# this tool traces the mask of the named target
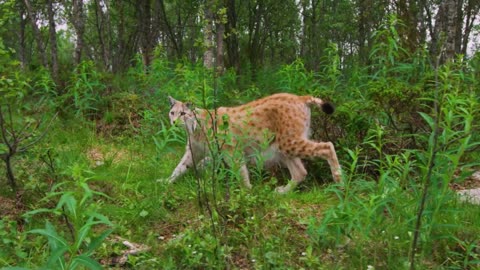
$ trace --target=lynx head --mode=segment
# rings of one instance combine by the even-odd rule
[[[169,113],[169,118],[172,125],[185,125],[189,130],[193,131],[196,126],[196,122],[195,115],[191,108],[191,103],[186,103],[176,100],[170,96],[168,96],[169,101],[171,107]]]

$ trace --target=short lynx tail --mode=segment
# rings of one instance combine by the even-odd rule
[[[333,104],[328,102],[326,102],[318,98],[316,98],[312,97],[310,101],[307,103],[311,104],[313,103],[321,107],[322,111],[327,114],[332,114],[335,110],[335,108]]]

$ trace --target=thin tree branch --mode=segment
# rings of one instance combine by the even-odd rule
[[[3,115],[3,111],[0,105],[0,123],[1,133],[3,141],[6,144],[10,151],[12,148],[12,146],[11,146],[9,141],[7,137],[7,129],[5,125],[5,120]]]
[[[444,49],[443,47],[442,50],[439,54],[437,58],[437,62],[435,68],[435,81],[434,104],[434,114],[435,120],[433,130],[433,141],[431,147],[431,154],[428,163],[428,170],[424,182],[423,190],[421,200],[417,214],[416,224],[414,230],[414,234],[412,243],[411,247],[410,268],[411,270],[415,270],[415,258],[417,245],[420,234],[421,222],[423,214],[425,209],[426,201],[435,165],[435,161],[437,153],[438,147],[438,138],[440,134],[439,128],[441,117],[441,104],[439,104],[439,87],[438,68],[440,64],[442,53]]]
[[[56,118],[58,114],[58,111],[52,118],[49,123],[47,127],[44,130],[41,135],[37,137],[32,141],[18,150],[18,152],[23,152],[27,150],[30,147],[39,141],[45,136],[53,122]]]

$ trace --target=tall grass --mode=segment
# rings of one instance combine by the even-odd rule
[[[120,255],[126,247],[112,240],[115,235],[150,246],[149,251],[129,256],[127,267],[142,269],[337,269],[407,269],[414,258],[416,268],[474,269],[479,267],[480,216],[478,207],[459,201],[450,186],[463,183],[478,166],[478,93],[478,58],[467,61],[458,59],[435,69],[430,66],[424,49],[409,56],[399,45],[396,26],[399,22],[393,18],[375,36],[377,43],[371,54],[372,65],[343,73],[337,49],[333,43],[327,50],[321,74],[307,70],[300,59],[288,65],[259,72],[255,82],[229,72],[218,78],[210,71],[188,63],[169,63],[159,52],[148,71],[137,62],[122,78],[111,78],[95,70],[93,63],[83,63],[72,77],[65,94],[52,92],[52,81],[43,73],[27,84],[40,91],[49,111],[61,105],[68,113],[56,121],[46,138],[32,151],[15,160],[21,185],[24,189],[24,217],[8,215],[0,220],[0,265],[36,268],[43,266],[73,269],[82,261],[84,267],[99,267],[99,263]],[[284,196],[277,195],[273,190],[288,177],[284,171],[266,172],[261,161],[251,169],[252,191],[242,188],[235,159],[219,150],[218,142],[229,138],[213,131],[226,131],[229,126],[219,126],[208,133],[210,162],[187,174],[172,185],[159,184],[156,179],[168,177],[183,153],[186,140],[183,130],[168,125],[168,95],[207,108],[238,104],[279,91],[314,95],[335,101],[337,113],[328,119],[313,112],[312,132],[315,139],[334,141],[344,170],[344,182],[336,185],[326,180],[329,173],[323,161],[308,161],[309,178],[293,192]],[[426,194],[423,215],[418,210],[423,194]],[[108,125],[124,127],[116,132],[106,132]],[[22,88],[13,94],[25,94],[29,89]],[[411,244],[416,234],[419,244]]]

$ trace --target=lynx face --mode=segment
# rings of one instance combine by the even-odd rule
[[[169,117],[171,125],[185,125],[187,129],[193,131],[196,126],[196,120],[194,112],[190,109],[191,105],[190,103],[186,103],[180,102],[176,100],[169,96],[168,98],[171,106],[169,113]]]
[[[202,161],[207,153],[205,145],[212,138],[208,138],[211,130],[224,125],[234,141],[220,143],[222,151],[229,152],[232,156],[239,151],[244,156],[243,160],[232,160],[228,162],[241,162],[232,167],[240,167],[240,173],[246,187],[251,187],[246,163],[254,152],[266,156],[288,169],[292,180],[287,186],[276,188],[279,193],[287,192],[293,188],[306,177],[307,172],[300,158],[312,158],[319,157],[327,160],[330,166],[333,178],[337,182],[341,181],[341,171],[333,144],[329,142],[315,142],[308,139],[310,123],[310,105],[314,105],[322,109],[326,114],[333,113],[334,107],[330,104],[312,96],[300,96],[282,93],[273,95],[236,107],[221,107],[214,111],[209,111],[201,109],[192,109],[188,103],[181,102],[169,97],[171,108],[169,112],[170,123],[184,125],[188,134],[188,142],[184,156],[170,177],[168,182],[173,182],[190,167]],[[258,148],[259,146],[267,144],[267,148]]]

